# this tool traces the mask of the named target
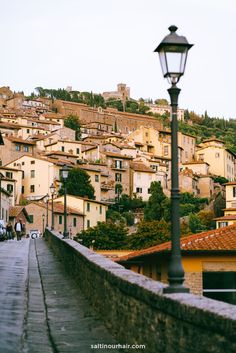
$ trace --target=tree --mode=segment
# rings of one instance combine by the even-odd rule
[[[206,228],[201,222],[200,218],[195,214],[190,214],[189,221],[189,227],[192,233],[196,233],[206,230]]]
[[[161,220],[164,216],[164,207],[162,203],[166,200],[167,197],[164,193],[160,182],[152,182],[150,188],[151,196],[150,196],[148,201],[144,210],[144,216],[145,220]]]
[[[78,234],[76,240],[81,242],[84,246],[88,247],[92,247],[95,249],[111,250],[116,249],[122,249],[126,248],[127,229],[125,228],[124,224],[107,223],[103,222],[98,222],[97,226],[88,229]]]
[[[69,170],[67,182],[67,192],[68,194],[82,197],[86,197],[90,199],[95,199],[94,194],[94,189],[90,182],[90,177],[87,173],[87,172],[79,168],[74,168]],[[62,195],[64,194],[64,187],[62,182],[62,185],[59,191],[59,194]]]
[[[157,99],[153,102],[156,104],[161,105],[169,105],[168,101],[165,99]]]
[[[226,206],[226,201],[222,194],[220,193],[222,192],[219,192],[216,197],[213,205],[214,213],[215,217],[222,217],[224,215],[224,211],[223,210]]]
[[[64,121],[64,125],[69,128],[70,128],[75,131],[76,131],[76,140],[80,140],[81,136],[81,134],[80,130],[81,126],[80,121],[78,116],[73,115],[68,115]]]
[[[143,221],[138,224],[138,228],[136,233],[129,235],[127,239],[128,248],[133,250],[138,249],[142,249],[150,247],[170,240],[170,223],[167,222],[163,220],[159,221]]]
[[[215,227],[215,221],[213,220],[214,218],[214,212],[211,210],[201,210],[197,215],[201,222],[207,230],[214,229]]]
[[[229,180],[222,176],[216,176],[218,177],[214,177],[214,183],[218,183],[222,185],[223,184],[227,183]]]

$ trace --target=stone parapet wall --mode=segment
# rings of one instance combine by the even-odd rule
[[[143,352],[148,353],[232,353],[236,351],[236,306],[189,294],[161,294],[165,285],[141,275],[125,269],[121,266],[71,240],[62,240],[60,236],[47,230],[45,235],[48,242],[54,251],[56,255],[60,257],[66,268],[76,281],[86,297],[98,312],[111,332],[120,344],[145,345],[145,350],[131,349],[135,353]]]

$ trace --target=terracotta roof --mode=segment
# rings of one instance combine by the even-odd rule
[[[17,217],[21,212],[24,208],[24,206],[11,206],[9,209],[9,217]]]
[[[236,215],[235,214],[233,215],[225,215],[221,217],[215,218],[213,219],[216,220],[220,221],[223,220],[221,221],[228,220],[236,220]]]
[[[230,226],[224,227],[217,229],[196,234],[181,238],[181,250],[184,251],[236,251],[236,224]],[[169,251],[171,248],[171,243],[170,241],[149,248],[133,252],[126,256],[120,258],[119,261],[125,261],[148,255],[155,255],[153,254]]]
[[[134,171],[141,172],[155,173],[155,171],[151,168],[148,166],[147,166],[144,164],[143,163],[131,162],[131,167]]]
[[[35,145],[35,141],[26,140],[16,137],[9,136],[5,137],[5,138],[13,142],[21,143],[24,144]]]
[[[229,182],[222,184],[225,185],[227,186],[228,185],[236,185],[236,181],[231,181],[233,182]]]
[[[60,202],[55,202],[53,206],[54,210],[54,213],[57,213],[64,214],[64,205]],[[76,209],[72,208],[67,206],[67,214],[74,214],[84,216],[84,214]]]
[[[133,157],[131,156],[126,156],[118,153],[108,152],[100,152],[103,154],[109,157],[111,157],[123,159],[133,159]]]
[[[194,161],[190,162],[182,163],[182,165],[197,164],[205,164],[209,165],[209,163],[202,161]]]
[[[60,151],[49,151],[51,152],[47,152],[46,151],[45,156],[58,155],[63,156],[67,156],[75,158],[77,158],[77,155],[73,155],[73,154]]]

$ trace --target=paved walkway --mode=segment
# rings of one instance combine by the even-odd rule
[[[0,353],[80,353],[95,352],[118,353],[116,349],[92,349],[91,344],[115,344],[114,339],[107,331],[102,322],[92,310],[74,282],[68,277],[60,263],[51,252],[43,239],[31,240],[25,239],[20,242],[13,241],[0,243]]]

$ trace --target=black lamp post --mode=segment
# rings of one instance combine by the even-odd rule
[[[68,176],[69,171],[67,165],[64,165],[62,169],[61,167],[60,173],[61,171],[61,176],[63,180],[64,188],[64,225],[63,238],[68,238],[69,236],[69,234],[67,228],[67,196],[66,183]]]
[[[178,98],[180,90],[176,85],[181,77],[184,73],[185,69],[188,51],[192,46],[185,37],[176,34],[177,26],[169,26],[170,33],[163,40],[155,50],[159,55],[161,65],[164,77],[167,78],[171,86],[168,90],[170,96],[172,112],[171,127],[171,254],[168,271],[169,286],[163,290],[166,293],[172,293],[189,292],[189,289],[183,286],[184,278],[184,272],[181,259],[180,238],[180,227],[179,204],[179,188],[178,165],[178,125],[177,114]]]
[[[48,211],[49,197],[48,192],[45,197],[46,205],[46,229],[48,226]]]
[[[50,187],[50,190],[52,202],[52,208],[51,213],[52,211],[51,220],[51,230],[54,230],[54,209],[53,205],[54,207],[53,203],[55,192],[55,187],[53,183],[52,183]]]

